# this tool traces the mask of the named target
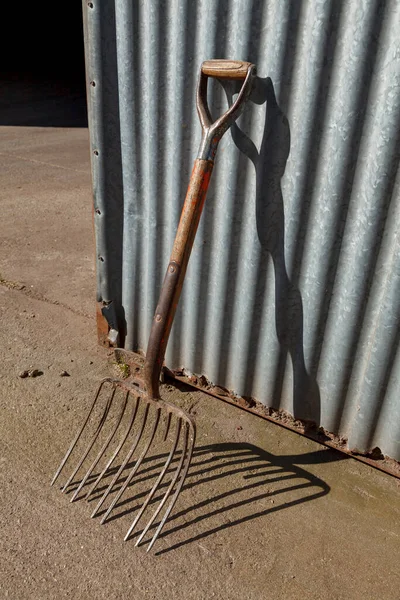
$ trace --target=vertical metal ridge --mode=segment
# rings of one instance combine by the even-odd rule
[[[107,255],[107,244],[106,240],[107,232],[107,205],[105,195],[105,180],[104,153],[97,157],[92,153],[99,148],[103,149],[104,107],[107,99],[101,97],[102,89],[99,84],[96,90],[92,82],[101,83],[101,50],[100,27],[100,12],[97,6],[91,9],[86,2],[82,2],[85,26],[85,49],[88,107],[88,114],[90,121],[91,165],[92,169],[94,205],[95,215],[94,221],[95,227],[97,258],[96,265],[97,293],[97,301],[110,299],[111,295],[109,288],[110,280],[108,269],[108,261],[104,264],[98,257]],[[101,215],[95,212],[100,211]]]
[[[298,277],[296,273],[289,274],[286,255],[287,243],[284,200],[288,196],[286,189],[288,180],[287,171],[290,163],[291,137],[290,131],[291,121],[290,112],[295,58],[301,34],[303,3],[286,3],[281,6],[273,21],[275,30],[279,32],[272,64],[271,85],[268,89],[267,108],[268,130],[259,160],[259,171],[266,169],[257,196],[257,230],[259,239],[264,251],[271,254],[273,265],[273,272],[275,292],[275,312],[274,317],[278,347],[271,375],[273,382],[270,403],[278,408],[282,408],[291,412],[298,412],[298,399],[301,394],[297,373],[304,377],[303,324],[304,317],[301,299],[298,289]],[[271,190],[263,193],[264,185]],[[261,277],[266,266],[262,266]]]
[[[188,268],[188,276],[191,282],[190,286],[184,285],[183,289],[182,308],[180,312],[181,318],[181,331],[185,331],[185,335],[180,337],[179,352],[177,356],[178,364],[184,364],[183,360],[190,360],[190,364],[194,363],[196,351],[195,349],[198,343],[193,325],[192,311],[198,313],[198,306],[203,300],[204,296],[201,284],[201,256],[204,244],[204,228],[211,192],[209,192],[204,211],[202,215]],[[200,63],[208,52],[212,52],[215,46],[216,26],[216,18],[215,11],[217,6],[217,2],[210,2],[204,19],[197,19],[195,34],[195,44],[194,48],[196,60],[192,63],[196,65],[196,73],[193,79],[193,87],[197,86],[197,79]],[[187,102],[191,102],[193,134],[191,140],[189,162],[194,160],[197,154],[201,134],[193,95]],[[212,187],[215,182],[215,171],[212,176]],[[212,97],[209,93],[210,106],[213,106]],[[190,312],[184,309],[190,305]]]
[[[173,183],[174,198],[172,207],[170,238],[172,245],[184,200],[195,155],[195,149],[194,138],[199,135],[199,128],[196,119],[195,100],[195,92],[197,80],[197,72],[194,68],[199,40],[199,27],[198,8],[197,3],[193,6],[181,5],[186,16],[185,27],[182,27],[181,17],[182,13],[174,13],[170,16],[175,22],[175,30],[180,44],[175,47],[182,62],[178,62],[181,66],[181,71],[176,71],[176,78],[182,78],[179,88],[178,104],[170,104],[171,112],[175,110],[179,111],[179,131],[175,137],[174,146],[170,148],[171,157],[173,156],[171,163],[171,176]],[[180,303],[176,315],[171,338],[167,352],[167,357],[176,364],[181,364],[182,346],[184,336],[182,318],[188,286],[184,286]],[[181,176],[176,176],[179,169]]]
[[[361,332],[367,304],[367,298],[372,282],[382,229],[386,215],[388,198],[382,186],[377,186],[371,174],[371,170],[381,169],[388,170],[387,158],[391,156],[398,161],[398,149],[393,148],[394,154],[377,153],[375,134],[382,126],[378,125],[371,138],[371,117],[377,109],[381,119],[385,120],[385,111],[379,110],[379,104],[374,108],[371,104],[371,92],[373,95],[378,81],[371,79],[381,71],[379,63],[381,59],[377,53],[378,42],[384,22],[383,13],[378,20],[374,14],[370,17],[370,31],[378,26],[378,34],[375,38],[370,61],[364,60],[363,64],[370,80],[364,94],[360,91],[360,104],[364,104],[358,126],[360,130],[356,157],[360,157],[358,164],[352,158],[353,170],[346,222],[341,238],[341,250],[338,264],[332,304],[328,320],[324,345],[329,350],[323,362],[324,366],[320,374],[322,381],[329,380],[329,394],[333,399],[327,420],[332,429],[340,428],[347,433],[351,430],[350,421],[355,415],[357,403],[350,391],[354,376],[353,369],[356,363],[357,348],[361,342]],[[394,122],[393,134],[397,138],[399,124]],[[336,360],[332,362],[332,356],[338,356]],[[393,183],[394,174],[390,178]],[[367,163],[372,160],[371,166]]]
[[[142,9],[141,28],[143,32],[142,55],[142,62],[140,70],[136,75],[136,85],[141,87],[142,92],[144,112],[148,118],[141,120],[143,126],[142,133],[143,154],[144,160],[142,164],[143,174],[143,194],[146,199],[144,220],[146,233],[145,250],[146,257],[144,270],[145,278],[145,298],[146,312],[144,316],[144,327],[146,338],[150,330],[154,312],[157,302],[157,292],[154,280],[157,272],[157,249],[161,246],[159,236],[162,231],[162,200],[159,196],[157,186],[159,171],[162,167],[161,148],[159,133],[161,129],[160,116],[159,110],[160,106],[159,93],[154,94],[154,90],[160,89],[161,61],[159,56],[160,36],[159,26],[162,7],[156,7],[151,3],[145,3]]]
[[[210,299],[210,283],[213,276],[214,266],[210,260],[212,243],[214,232],[214,204],[213,200],[218,183],[219,172],[218,158],[213,173],[208,196],[200,223],[189,270],[189,274],[192,278],[193,284],[188,290],[191,300],[190,311],[185,317],[186,321],[192,321],[187,338],[185,357],[190,353],[192,369],[201,371],[203,367],[203,358],[205,354],[206,336],[205,332],[208,309],[208,303]],[[218,0],[213,0],[207,3],[207,11],[203,12],[204,18],[199,20],[199,24],[196,67],[198,71],[202,61],[210,55],[219,56],[224,56],[226,7]],[[208,95],[209,102],[212,112],[216,110],[215,101],[215,87],[211,81],[209,86]],[[201,138],[197,138],[196,150]],[[198,136],[201,129],[197,128]],[[197,315],[193,321],[193,314]],[[203,6],[200,10],[204,11]]]
[[[100,83],[89,90],[91,145],[100,152],[92,157],[95,207],[102,213],[95,216],[98,262],[98,298],[120,304],[120,323],[126,323],[126,348],[145,350],[154,309],[200,138],[194,99],[199,66],[206,58],[239,58],[257,63],[259,78],[253,100],[235,127],[222,140],[209,193],[190,262],[166,360],[170,368],[182,367],[206,376],[216,384],[306,419],[348,438],[349,446],[365,451],[378,444],[382,451],[399,458],[400,381],[397,375],[400,313],[398,258],[399,186],[395,183],[400,151],[400,39],[400,4],[367,0],[282,2],[278,0],[175,0],[152,3],[117,0],[115,4],[95,3],[91,14],[85,2],[87,74]],[[209,100],[216,115],[234,94],[234,86],[212,83]]]
[[[364,11],[354,4],[347,4],[340,16],[339,27],[340,43],[335,52],[331,84],[332,93],[328,102],[325,118],[326,135],[322,135],[320,159],[317,163],[314,189],[311,198],[308,225],[304,239],[304,253],[301,257],[300,292],[307,292],[307,309],[304,313],[304,357],[307,370],[318,369],[320,351],[318,347],[325,334],[325,321],[332,300],[325,293],[340,275],[340,267],[343,248],[343,236],[349,218],[351,222],[352,190],[364,121],[365,109],[364,100],[370,86],[371,76],[370,66],[374,60],[374,47],[369,45],[374,31],[378,33],[380,22],[377,18],[376,5],[368,5]],[[347,351],[352,353],[349,332],[352,326],[348,319],[349,314],[342,312],[335,321],[334,330],[337,341],[348,340]],[[343,387],[346,383],[346,368],[342,368],[332,382],[343,401]],[[351,22],[358,21],[358,38],[351,34],[348,24],[351,16]],[[357,38],[370,50],[359,59]],[[339,355],[334,362],[336,367],[343,359]],[[361,309],[362,295],[358,295],[358,305]],[[315,248],[321,248],[320,256],[315,253]],[[347,94],[342,93],[346,81]],[[338,331],[342,324],[343,328],[339,336]],[[342,379],[341,387],[335,385]],[[320,389],[315,392],[320,395]],[[334,406],[339,407],[338,401]]]
[[[203,338],[199,341],[203,346],[203,362],[205,367],[204,372],[210,373],[210,379],[217,380],[218,361],[214,358],[220,355],[220,333],[218,333],[223,316],[226,282],[229,275],[229,267],[225,266],[221,272],[221,251],[226,241],[224,231],[228,223],[232,218],[230,207],[232,197],[227,198],[228,193],[226,189],[229,184],[229,158],[231,154],[229,146],[229,132],[221,141],[213,174],[212,186],[207,201],[201,232],[204,236],[207,248],[203,250],[201,266],[201,278],[204,288],[204,306],[201,314],[203,323],[202,328]],[[216,9],[213,16],[214,24],[212,34],[202,50],[202,57],[206,58],[206,53],[210,51],[217,57],[230,58],[228,53],[229,19],[232,7],[232,1],[223,2],[219,0],[216,5]],[[213,119],[226,107],[225,99],[220,86],[217,82],[211,81],[209,88],[209,103]]]
[[[352,423],[349,433],[354,444],[364,448],[373,442],[376,427],[399,341],[398,327],[400,304],[397,299],[396,292],[398,285],[397,265],[398,255],[398,232],[389,217],[396,219],[399,188],[395,184],[400,152],[400,103],[388,106],[385,111],[379,111],[379,104],[387,102],[387,80],[400,79],[398,71],[390,59],[391,53],[385,44],[380,44],[366,111],[369,116],[365,121],[365,134],[362,141],[361,156],[365,157],[361,163],[355,180],[354,193],[357,198],[367,198],[374,189],[374,202],[361,213],[359,202],[354,207],[354,226],[347,236],[357,231],[357,243],[351,254],[350,272],[361,267],[370,280],[370,292],[366,298],[352,375],[341,424]],[[397,15],[387,9],[383,20],[381,39],[390,38],[400,26],[400,11],[398,6]]]
[[[227,240],[227,253],[220,268],[225,274],[226,280],[224,294],[220,291],[223,298],[220,326],[218,336],[230,351],[224,353],[222,343],[215,355],[223,358],[218,361],[218,367],[215,381],[233,381],[233,372],[240,377],[240,367],[236,360],[237,348],[241,348],[247,327],[250,310],[249,303],[250,295],[242,293],[246,288],[253,285],[253,277],[247,266],[247,257],[241,253],[244,246],[252,255],[252,240],[246,235],[254,218],[254,199],[245,190],[249,190],[249,177],[254,178],[254,169],[250,169],[249,158],[244,153],[240,153],[235,145],[230,143],[229,163],[224,169],[231,172],[231,185],[225,184],[225,188],[228,192],[227,197],[221,199],[223,205],[227,204],[231,206],[231,219],[226,219],[222,205],[221,221],[226,220],[225,236]],[[256,49],[252,32],[262,15],[259,3],[251,2],[249,3],[233,3],[237,10],[230,10],[231,19],[229,26],[231,34],[228,44],[229,55],[233,56],[236,48],[239,55],[249,60]],[[251,113],[248,109],[241,117],[236,127],[246,134],[251,132]],[[227,144],[232,136],[228,134]],[[231,264],[229,269],[223,263]]]
[[[242,289],[251,296],[251,313],[245,342],[243,346],[244,361],[236,361],[238,376],[231,372],[228,387],[234,389],[241,395],[270,398],[270,404],[274,403],[273,388],[273,375],[276,371],[277,365],[275,358],[278,354],[275,323],[274,306],[273,278],[274,264],[264,246],[267,227],[259,227],[260,206],[266,206],[262,200],[267,193],[265,154],[266,147],[270,133],[266,96],[264,93],[260,100],[261,104],[252,111],[252,123],[250,137],[254,146],[249,147],[248,152],[250,173],[245,197],[249,205],[246,245],[251,251],[246,259],[252,267],[246,269]],[[274,34],[273,21],[277,5],[272,3],[262,3],[259,16],[259,26],[255,25],[250,58],[256,65],[263,82],[263,91],[267,90],[265,74],[273,75],[273,61],[271,49],[274,45],[273,38]],[[233,127],[232,138],[238,140],[239,132]],[[257,36],[258,27],[264,32],[264,36]],[[240,314],[240,303],[236,309]]]
[[[137,5],[136,22],[138,37],[134,42],[137,55],[137,69],[131,73],[138,96],[141,110],[135,114],[139,125],[138,130],[139,136],[137,142],[139,157],[139,167],[141,174],[141,185],[140,194],[142,198],[141,211],[143,237],[142,242],[142,258],[140,266],[142,291],[142,309],[139,324],[139,339],[143,341],[142,349],[147,347],[146,341],[149,334],[149,324],[153,316],[154,309],[149,305],[149,291],[152,273],[149,269],[149,252],[153,251],[149,247],[149,216],[154,208],[155,198],[149,195],[149,177],[150,167],[149,160],[151,156],[152,161],[156,161],[158,156],[149,155],[149,138],[150,122],[153,118],[152,109],[153,100],[147,61],[151,41],[146,34],[148,23],[147,12],[149,3],[140,2],[132,4]]]
[[[165,178],[163,186],[165,203],[165,234],[161,257],[162,269],[161,277],[157,282],[159,291],[161,289],[162,277],[168,263],[179,218],[179,212],[182,202],[180,195],[181,183],[180,178],[177,174],[178,169],[185,171],[184,158],[182,154],[182,136],[187,126],[183,114],[185,78],[182,74],[186,72],[187,51],[182,51],[182,46],[186,45],[186,40],[190,30],[187,14],[187,2],[180,0],[176,0],[167,4],[166,11],[167,30],[166,35],[166,51],[160,58],[164,63],[166,79],[165,86],[165,121],[164,125],[165,133],[164,141],[165,145],[163,158]],[[171,361],[170,343],[166,360]],[[187,29],[180,27],[178,23],[188,23]],[[175,98],[173,102],[168,101],[169,98]]]
[[[137,70],[137,54],[135,48],[137,41],[137,12],[129,0],[118,0],[115,5],[116,9],[117,44],[117,67],[119,87],[120,130],[121,140],[123,192],[123,258],[122,303],[123,307],[134,306],[138,316],[141,312],[142,296],[141,289],[140,268],[142,252],[141,175],[139,167],[140,160],[139,133],[136,115],[140,110],[140,100],[130,72]],[[140,319],[130,320],[125,316],[126,327],[125,332],[125,346],[130,347],[140,347],[140,341],[138,333]]]
[[[373,292],[364,327],[364,336],[370,332],[368,343],[373,358],[372,369],[380,374],[379,381],[369,376],[369,380],[372,384],[366,394],[366,400],[361,405],[359,414],[352,428],[351,439],[355,445],[368,447],[385,446],[390,457],[396,455],[400,437],[400,421],[398,417],[398,393],[400,366],[400,324],[398,316],[400,312],[400,275],[397,263],[400,252],[400,232],[399,228],[400,218],[400,170],[398,170],[394,187],[380,254],[378,258]],[[363,418],[366,412],[368,427],[358,425],[357,420]],[[380,386],[377,396],[379,402],[371,401],[376,385]],[[383,331],[388,332],[387,338],[379,334]],[[385,360],[379,365],[379,359],[383,354]],[[398,309],[393,312],[393,306]]]

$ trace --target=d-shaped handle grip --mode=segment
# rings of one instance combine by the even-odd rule
[[[206,60],[201,66],[197,92],[197,109],[203,133],[198,155],[198,159],[213,161],[219,141],[223,135],[227,130],[240,115],[250,95],[253,81],[256,75],[256,68],[254,64],[248,62],[236,60],[218,60]],[[235,101],[222,116],[213,121],[207,102],[207,84],[209,77],[213,77],[231,80],[238,80],[242,81],[241,88]]]
[[[240,80],[245,79],[249,69],[252,65],[251,63],[243,61],[235,60],[216,59],[214,60],[208,60],[202,63],[201,72],[210,77],[231,79],[236,80]]]

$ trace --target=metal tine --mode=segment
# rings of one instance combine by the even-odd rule
[[[116,388],[114,387],[111,394],[108,398],[103,414],[91,441],[89,443],[86,449],[77,465],[75,469],[70,476],[62,489],[64,493],[69,485],[73,480],[80,468],[90,451],[98,437],[99,434],[105,422],[112,404],[115,394]]]
[[[86,418],[81,428],[77,433],[75,437],[65,455],[63,459],[52,480],[50,485],[53,486],[53,485],[61,473],[67,461],[79,439],[85,427],[88,422],[100,394],[100,392],[104,384],[110,380],[105,378],[100,384],[91,407]]]
[[[135,547],[139,545],[144,537],[163,507],[169,496],[178,478],[183,466],[186,454],[188,441],[188,426],[186,423],[185,432],[185,438],[182,450],[182,455],[173,478],[163,498],[144,529],[135,544]]]
[[[149,404],[146,405],[140,429],[133,443],[129,452],[103,495],[98,503],[96,507],[91,515],[91,518],[95,517],[95,516],[102,505],[111,491],[116,482],[130,460],[140,440],[144,430],[149,410]]]
[[[188,451],[187,456],[188,456],[186,465],[185,465],[183,473],[170,504],[166,510],[164,516],[155,533],[146,551],[149,552],[153,546],[158,537],[173,508],[175,504],[182,487],[187,475],[189,467],[191,463],[193,451],[195,443],[195,429],[193,426],[193,435],[192,442]],[[189,430],[189,425],[187,425],[185,441],[185,454],[187,449],[188,444]]]
[[[122,447],[125,443],[133,426],[137,413],[139,405],[140,398],[136,397],[135,405],[128,428],[120,443],[116,449],[113,455],[109,460],[104,468],[86,494],[85,499],[88,500],[90,496],[95,490],[97,486],[114,461]],[[129,397],[130,392],[128,392]]]
[[[75,500],[79,493],[82,488],[98,463],[116,433],[124,415],[128,400],[129,392],[127,392],[125,396],[125,400],[120,414],[118,418],[117,422],[113,430],[108,437],[82,480],[81,481],[78,487],[75,491],[70,501],[71,503]]]
[[[136,517],[128,531],[123,541],[127,541],[129,537],[134,530],[136,526],[147,507],[149,503],[153,497],[159,485],[163,479],[175,453],[178,444],[182,422],[180,417],[177,422],[175,438],[173,446],[170,452],[162,470],[158,478],[150,492]],[[168,414],[171,416],[171,413]]]
[[[170,428],[172,413],[169,412],[168,414],[166,426],[163,438],[163,441],[166,441]]]
[[[119,500],[122,496],[131,481],[138,470],[150,447],[153,441],[159,421],[160,417],[161,409],[158,407],[154,424],[149,440],[138,459],[135,465],[124,483],[113,500],[108,509],[100,521],[102,525],[106,520]]]

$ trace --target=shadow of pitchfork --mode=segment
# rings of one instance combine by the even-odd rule
[[[299,455],[278,456],[251,444],[243,443],[224,443],[199,447],[195,450],[192,466],[182,491],[181,509],[169,518],[169,528],[160,535],[161,540],[175,534],[180,539],[171,546],[159,550],[156,554],[162,554],[252,520],[317,499],[328,494],[331,489],[324,481],[300,466],[300,464],[318,464],[345,459],[342,454],[329,450],[321,450]],[[115,506],[116,512],[107,521],[119,519],[138,510],[141,504],[140,498],[146,493],[140,491],[140,484],[152,478],[157,470],[158,465],[153,463],[165,458],[163,453],[149,458],[134,485],[139,485],[139,489],[129,486],[131,494]],[[153,498],[152,504],[159,501],[163,491],[160,488],[160,496]],[[188,532],[188,537],[181,539],[184,531]],[[141,535],[139,530],[132,538]],[[118,485],[124,484],[122,478]]]

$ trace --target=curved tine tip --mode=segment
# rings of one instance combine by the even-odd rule
[[[178,483],[177,478],[175,481],[177,484],[175,491],[170,503],[165,512],[163,518],[158,527],[153,537],[148,546],[147,552],[150,551],[156,541],[166,522],[167,521],[180,493],[188,472],[191,462],[194,448],[194,444],[189,444],[189,436],[188,427],[186,427],[186,431],[184,447],[182,451],[182,456],[185,458],[182,462],[181,467],[182,469],[185,459],[186,461],[181,478]]]
[[[178,445],[180,434],[181,427],[183,419],[179,418],[176,424],[175,437],[174,442],[168,456],[160,473],[157,479],[152,488],[148,494],[143,504],[130,527],[124,539],[126,541],[130,536],[133,532],[135,528],[145,511],[148,505],[154,496],[167,471],[175,453]]]
[[[143,530],[136,543],[135,546],[139,545],[145,536],[166,503],[178,480],[184,464],[187,453],[188,445],[188,424],[186,423],[184,440],[182,450],[182,454],[174,475],[170,483],[168,488],[155,511],[148,522],[146,526]],[[149,550],[153,546],[159,534],[167,519],[180,490],[181,482],[179,482],[174,495],[172,501],[166,511],[163,518],[158,527],[150,543]],[[187,468],[184,469],[183,479],[184,479]],[[189,464],[190,462],[191,451],[189,451]]]

